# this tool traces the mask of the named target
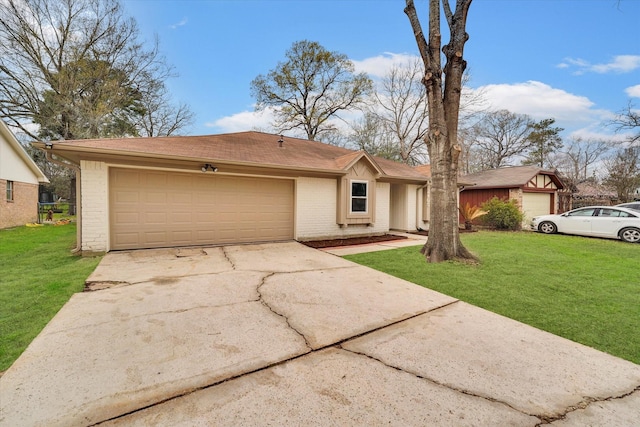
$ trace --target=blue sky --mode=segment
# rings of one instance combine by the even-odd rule
[[[189,133],[197,135],[265,128],[269,117],[254,112],[249,82],[259,74],[265,74],[283,60],[286,50],[296,41],[307,39],[318,42],[329,50],[346,54],[356,65],[357,69],[369,72],[374,77],[384,75],[394,61],[419,54],[401,0],[124,0],[125,10],[138,21],[142,38],[152,40],[156,34],[160,40],[160,48],[179,76],[167,82],[175,99],[189,104],[197,117]],[[591,138],[609,138],[612,131],[601,124],[632,101],[640,108],[640,0],[474,0],[469,13],[467,30],[470,36],[465,53],[471,76],[470,88],[483,89],[492,108],[504,108],[539,119],[551,117],[566,130],[564,135]],[[415,0],[425,30],[428,22],[426,0]]]

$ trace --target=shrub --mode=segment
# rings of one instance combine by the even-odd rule
[[[487,225],[499,230],[516,230],[520,229],[524,218],[524,214],[520,210],[515,200],[502,200],[495,197],[490,200],[482,204],[482,209],[488,213],[483,218],[483,222]]]

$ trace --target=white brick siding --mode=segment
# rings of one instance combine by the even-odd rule
[[[337,179],[311,178],[302,177],[297,179],[296,192],[296,240],[306,240],[335,238],[367,234],[382,234],[389,231],[389,209],[390,183],[376,183],[376,221],[372,226],[360,225],[352,225],[342,228],[336,223],[337,195]]]
[[[109,243],[109,211],[108,204],[109,200],[108,187],[108,167],[104,162],[88,161],[83,160],[81,163],[81,170],[82,206],[81,211],[82,241],[81,250],[89,252],[107,252]]]

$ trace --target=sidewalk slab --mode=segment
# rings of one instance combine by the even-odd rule
[[[462,302],[457,303],[341,344],[343,348],[372,357],[386,364],[465,393],[503,402],[514,409],[545,419],[556,418],[585,401],[617,398],[633,392],[640,384],[640,366]]]
[[[335,348],[329,348],[265,370],[247,375],[141,411],[107,423],[104,427],[161,425],[172,426],[192,425],[239,426],[267,425],[276,426],[454,426],[458,427],[490,425],[532,427],[539,423],[539,419],[521,413],[505,405],[451,390],[410,374],[390,368],[372,359]]]

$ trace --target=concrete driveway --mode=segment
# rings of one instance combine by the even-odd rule
[[[553,426],[640,426],[640,366],[591,349],[321,251],[291,243],[108,253],[88,281],[93,291],[74,295],[0,380],[0,426],[87,426],[265,425],[532,426],[549,423]]]

